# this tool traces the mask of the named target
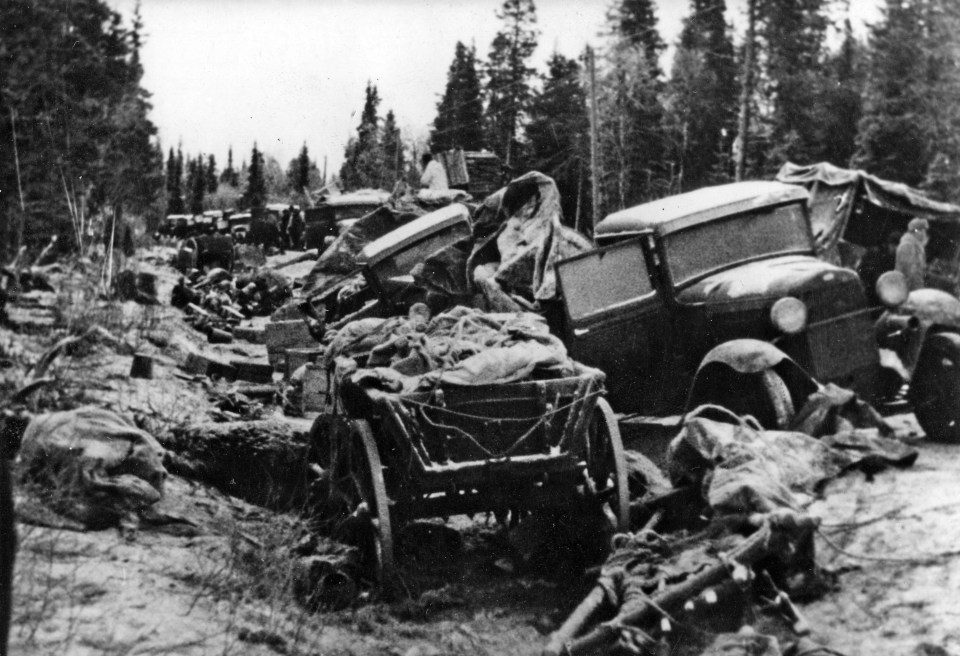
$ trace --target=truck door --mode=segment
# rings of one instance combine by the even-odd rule
[[[655,413],[663,396],[657,374],[657,364],[664,361],[665,315],[662,299],[653,285],[646,264],[641,237],[578,255],[557,264],[557,275],[564,306],[564,340],[572,357],[586,364],[603,370],[607,375],[608,398],[617,412]]]

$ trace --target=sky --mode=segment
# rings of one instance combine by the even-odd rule
[[[152,94],[152,116],[165,152],[181,143],[185,154],[214,154],[221,169],[226,165],[228,148],[233,147],[235,166],[248,159],[254,142],[285,167],[304,144],[322,169],[325,155],[331,174],[339,168],[347,139],[356,132],[368,79],[379,88],[381,118],[392,108],[405,138],[427,138],[457,41],[476,45],[478,57],[485,58],[500,24],[495,15],[503,0],[139,0],[146,39],[141,55],[145,73],[142,85]],[[609,0],[536,0],[539,46],[532,63],[539,70],[553,51],[575,58],[587,44],[598,45]],[[657,0],[660,31],[667,43],[675,42],[690,0]],[[862,28],[863,21],[876,20],[876,0],[851,0],[851,11]],[[129,19],[132,15],[136,0],[107,0],[108,4]],[[743,24],[741,0],[728,1],[728,21]]]

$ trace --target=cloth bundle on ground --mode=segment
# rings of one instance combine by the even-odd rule
[[[884,466],[909,466],[917,459],[918,451],[895,440],[882,437],[876,427],[850,426],[835,434],[818,439],[801,432],[764,430],[750,417],[741,417],[720,406],[701,406],[688,414],[680,433],[671,443],[668,452],[668,473],[674,486],[701,485],[706,502],[719,514],[767,513],[784,508],[798,510],[807,505],[825,482],[852,468],[860,468],[872,472]],[[818,409],[826,406],[829,396],[822,394],[813,401]],[[821,430],[809,420],[807,429],[816,434]],[[808,420],[817,413],[806,413]]]
[[[35,483],[39,492],[50,496],[45,499],[53,510],[92,529],[115,525],[131,513],[148,507],[161,499],[166,472],[162,462],[164,450],[153,436],[137,427],[120,415],[108,410],[87,406],[72,410],[40,415],[32,419],[24,432],[20,454],[20,477],[25,484]]]
[[[350,323],[338,332],[326,350],[325,363],[328,367],[337,362],[337,379],[349,378],[351,383],[362,387],[373,386],[392,392],[403,392],[433,387],[442,382],[459,385],[478,385],[516,381],[532,377],[552,378],[573,375],[580,369],[569,357],[562,342],[550,333],[542,317],[532,313],[510,313],[492,314],[460,306],[431,318],[425,305],[416,304],[408,316],[385,319],[366,319]],[[347,358],[357,358],[366,368],[359,369],[356,361]]]

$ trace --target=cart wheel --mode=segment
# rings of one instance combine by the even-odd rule
[[[322,514],[330,525],[332,537],[359,548],[362,570],[369,573],[382,585],[392,577],[394,562],[389,500],[386,491],[380,458],[371,427],[366,420],[352,420],[334,419],[318,431],[315,423],[314,431],[320,463],[328,473],[329,490],[326,509]]]
[[[587,472],[598,495],[608,500],[616,520],[616,530],[621,532],[628,531],[630,527],[630,517],[628,475],[624,451],[617,420],[608,402],[603,398],[598,398],[588,434]]]

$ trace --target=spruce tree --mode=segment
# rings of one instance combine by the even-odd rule
[[[15,250],[20,246],[39,247],[47,243],[51,234],[61,234],[60,247],[83,246],[88,218],[97,214],[122,215],[126,209],[147,213],[164,189],[164,163],[156,148],[156,129],[149,119],[149,95],[143,87],[139,50],[142,44],[142,21],[135,9],[132,27],[125,27],[121,18],[104,0],[77,0],[67,3],[42,3],[10,0],[0,3],[0,125],[0,231],[0,260],[4,259],[4,250]]]
[[[484,147],[483,126],[483,108],[480,81],[477,66],[475,48],[468,48],[459,40],[456,45],[454,58],[448,71],[446,87],[442,98],[437,107],[438,112],[430,138],[431,147],[436,150],[444,150],[459,148],[470,151],[480,150]]]
[[[311,184],[311,172],[316,169],[315,163],[310,160],[308,150],[306,144],[304,143],[297,157],[289,162],[286,174],[289,185],[295,194],[307,193]]]
[[[216,167],[216,161],[214,155],[210,154],[207,159],[207,163],[204,170],[206,185],[206,193],[211,194],[216,193],[218,185],[218,177]]]
[[[826,64],[827,81],[816,107],[814,137],[819,146],[817,158],[841,167],[848,167],[856,150],[856,140],[859,122],[863,112],[863,97],[865,81],[863,46],[853,34],[851,23],[849,19],[844,22],[844,39],[838,52],[828,56]]]
[[[956,44],[958,24],[958,6],[950,0],[929,0],[913,2],[888,1],[883,11],[883,20],[871,28],[868,46],[869,57],[862,119],[860,123],[855,164],[879,176],[913,185],[925,184],[950,198],[956,199],[956,185],[939,183],[960,159],[958,108],[960,104],[960,58]]]
[[[239,186],[239,176],[233,165],[232,146],[230,146],[228,150],[228,156],[227,167],[222,172],[220,176],[220,182],[227,184],[235,188]]]
[[[378,108],[380,100],[377,88],[368,81],[365,94],[365,101],[356,137],[349,140],[345,150],[345,157],[340,173],[340,180],[346,189],[352,189],[370,187],[380,187],[382,183],[381,177],[382,173],[383,157],[379,126]]]
[[[668,158],[678,166],[678,192],[724,181],[732,171],[723,174],[736,118],[737,89],[735,84],[736,66],[730,30],[724,19],[725,0],[691,0],[691,14],[685,19],[678,46],[674,54],[672,74],[665,93],[665,127],[669,131],[671,148]]]
[[[806,162],[822,159],[822,143],[818,143],[818,111],[824,91],[829,83],[825,70],[825,41],[828,24],[824,11],[826,0],[758,0],[758,36],[764,56],[760,82],[763,103],[767,108],[765,138],[768,142],[763,169],[754,172],[764,176],[774,174],[786,160]]]
[[[386,189],[392,189],[398,180],[402,178],[404,167],[404,156],[400,130],[397,126],[393,109],[387,111],[382,130],[382,144],[383,162],[380,186]]]
[[[531,95],[530,83],[536,71],[527,64],[536,47],[539,31],[536,27],[536,12],[533,0],[504,0],[501,10],[496,15],[503,25],[492,42],[487,65],[487,94],[488,102],[485,115],[487,124],[487,143],[509,166],[516,159],[518,146],[517,133]]]
[[[167,209],[167,214],[183,214],[185,210],[185,206],[182,194],[180,174],[177,157],[171,146],[167,160],[166,171]]]
[[[202,214],[203,210],[203,200],[206,188],[206,178],[202,154],[188,160],[187,188],[189,195],[189,211],[193,214]]]
[[[663,84],[657,59],[651,59],[652,52],[658,55],[663,48],[652,0],[623,0],[608,13],[611,42],[606,50],[598,76],[598,99],[601,181],[600,194],[607,212],[676,191],[672,172],[664,161],[665,144],[661,124],[664,112],[661,102]]]
[[[591,225],[587,200],[590,196],[589,149],[589,123],[585,93],[580,77],[580,65],[575,61],[555,52],[548,61],[548,72],[542,76],[542,91],[534,94],[529,109],[529,120],[525,129],[528,153],[524,168],[543,172],[554,179],[560,192],[564,221],[570,225]]]
[[[254,142],[249,166],[247,170],[247,185],[240,202],[242,208],[251,211],[255,216],[259,216],[262,212],[266,202],[266,184],[264,172],[264,157]]]

